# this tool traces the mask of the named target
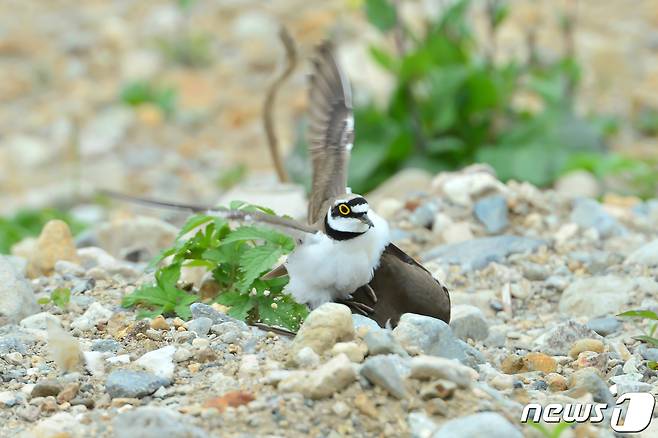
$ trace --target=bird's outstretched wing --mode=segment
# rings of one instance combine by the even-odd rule
[[[354,122],[351,93],[349,81],[337,63],[332,43],[326,42],[318,46],[313,63],[313,70],[310,81],[309,104],[309,148],[312,166],[312,190],[309,202],[308,217],[309,223],[315,223],[323,213],[321,209],[324,202],[328,199],[346,192],[348,160],[354,139]]]
[[[269,225],[275,227],[283,232],[291,235],[296,238],[301,234],[313,234],[318,231],[315,227],[303,223],[289,218],[272,215],[259,211],[254,211],[238,210],[221,207],[217,207],[193,204],[171,202],[133,196],[105,190],[99,193],[109,197],[139,204],[188,211],[196,213],[202,213],[221,217],[242,222],[257,222]]]

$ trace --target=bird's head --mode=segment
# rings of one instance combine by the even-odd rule
[[[356,237],[366,232],[375,225],[368,216],[370,210],[368,202],[360,195],[351,194],[335,200],[327,212],[326,221],[327,230],[330,237],[333,231],[335,236],[339,236],[343,238],[347,238]]]

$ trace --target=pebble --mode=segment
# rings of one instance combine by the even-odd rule
[[[399,355],[380,355],[369,357],[363,364],[360,370],[360,374],[374,384],[384,389],[396,398],[401,399],[407,397],[407,391],[405,387],[405,378],[408,373],[407,365],[403,363]]]
[[[169,325],[166,321],[164,317],[162,315],[158,315],[150,321],[150,327],[155,330],[169,330]]]
[[[128,437],[132,436],[143,438],[160,438],[164,436],[172,438],[205,438],[209,435],[205,431],[189,423],[187,419],[183,416],[171,409],[163,407],[157,407],[145,406],[135,408],[122,413],[115,417],[112,421],[112,427],[115,438]]]
[[[92,351],[107,352],[113,352],[115,353],[120,351],[123,349],[123,345],[119,342],[113,339],[98,339],[93,341],[91,348]]]
[[[298,392],[313,399],[320,399],[329,397],[345,388],[356,380],[357,376],[356,372],[349,358],[346,355],[342,354],[333,358],[313,371],[293,371],[285,378],[279,382],[278,389],[284,392]]]
[[[178,347],[180,348],[177,348],[173,356],[173,358],[174,362],[178,363],[183,362],[190,359],[193,355],[191,351],[186,348],[182,347]]]
[[[589,329],[595,332],[601,336],[608,336],[617,332],[621,328],[622,324],[617,318],[611,316],[607,317],[603,317],[591,319],[586,325]]]
[[[584,368],[574,372],[574,373],[569,376],[568,383],[569,390],[566,394],[574,398],[579,398],[586,393],[590,393],[594,401],[598,403],[608,403],[612,401],[612,396],[606,383],[601,378],[598,370],[591,368]]]
[[[523,434],[506,419],[500,414],[492,412],[482,412],[451,420],[443,424],[437,432],[432,435],[432,438],[522,438]]]
[[[585,316],[589,317],[608,316],[620,313],[630,298],[635,282],[630,278],[626,278],[610,275],[597,277],[590,277],[577,280],[567,287],[561,297],[559,305],[560,312],[572,316]]]
[[[475,216],[485,227],[486,231],[490,234],[497,234],[509,226],[507,199],[501,195],[493,195],[482,198],[475,202],[473,210]]]
[[[654,361],[658,362],[658,348],[651,348],[645,347],[647,346],[643,344],[638,349],[643,359],[650,361]]]
[[[438,425],[429,417],[424,412],[410,412],[407,417],[407,423],[409,427],[411,435],[411,438],[431,438],[436,430],[438,429]]]
[[[7,337],[0,337],[0,356],[9,354],[13,352],[17,352],[23,354],[27,354],[27,349],[25,345],[21,339],[14,337],[9,336]]]
[[[201,337],[205,336],[209,333],[210,329],[213,324],[213,320],[207,317],[200,317],[192,320],[188,322],[186,326],[188,330],[197,334],[197,336]]]
[[[625,228],[617,222],[617,220],[613,217],[604,209],[602,205],[595,200],[588,198],[579,198],[574,201],[570,219],[573,222],[584,228],[593,228],[603,237],[610,237],[625,234],[626,232]]]
[[[555,373],[548,373],[544,378],[544,380],[547,384],[550,391],[555,392],[565,391],[568,387],[567,383],[567,379],[563,376],[559,374]]]
[[[31,284],[25,280],[24,276],[7,257],[0,255],[0,315],[4,315],[8,317],[10,321],[17,322],[25,318],[38,312],[39,308]]]
[[[106,322],[112,317],[113,313],[111,310],[107,309],[98,302],[93,302],[82,316],[75,319],[71,324],[71,328],[78,329],[82,331],[92,330],[99,322]]]
[[[311,347],[305,347],[298,351],[295,358],[298,365],[303,368],[314,368],[318,366],[320,362],[320,357]]]
[[[489,326],[481,310],[476,306],[461,304],[463,305],[454,305],[451,310],[450,326],[457,337],[463,340],[473,339],[475,341],[484,341],[489,335]]]
[[[360,333],[363,331],[364,333],[370,330],[379,330],[380,326],[372,319],[362,315],[358,314],[352,314],[353,327],[356,331]]]
[[[407,356],[407,353],[398,342],[391,331],[377,328],[379,329],[368,331],[363,338],[367,346],[369,355],[372,356],[380,354],[397,354],[401,356]]]
[[[410,377],[417,379],[442,379],[452,381],[460,387],[465,388],[470,387],[471,383],[478,378],[478,374],[471,368],[461,364],[457,361],[438,357],[422,355],[411,359],[410,364]]]
[[[366,352],[368,351],[366,347],[361,344],[354,342],[339,342],[332,347],[331,351],[332,357],[341,354],[345,354],[352,362],[356,363],[360,363],[364,360]]]
[[[190,305],[190,310],[192,314],[193,319],[203,318],[201,317],[209,318],[213,324],[219,324],[227,322],[236,322],[236,320],[225,314],[218,311],[211,306],[201,303],[194,303]]]
[[[604,343],[597,339],[593,339],[585,338],[586,339],[581,339],[575,342],[571,348],[568,353],[572,358],[576,358],[582,352],[587,351],[600,353],[604,351]]]
[[[456,338],[448,324],[441,320],[427,316],[407,313],[402,315],[397,327],[393,331],[393,335],[403,348],[412,354],[422,353],[452,359],[457,359],[464,363],[469,364],[473,362],[480,362],[481,360],[477,355],[472,352],[473,349],[466,344]]]
[[[442,263],[461,265],[462,270],[467,271],[478,270],[483,268],[492,262],[503,263],[508,256],[512,254],[533,252],[546,243],[542,240],[519,236],[504,235],[489,237],[479,238],[462,242],[443,245],[425,252],[421,257],[425,261],[436,260]]]
[[[52,396],[57,396],[62,389],[63,389],[63,385],[59,382],[55,380],[44,380],[37,383],[33,388],[31,394],[30,394],[32,398]]]
[[[22,328],[34,330],[46,330],[48,327],[48,320],[56,324],[60,322],[58,317],[47,312],[41,312],[25,318],[20,321],[20,325]]]
[[[344,305],[333,303],[326,303],[313,310],[308,316],[300,328],[291,345],[291,357],[295,358],[298,351],[305,347],[311,347],[316,353],[321,354],[331,349],[337,342],[344,341],[349,341],[353,339],[355,334],[352,322],[352,314],[349,308]]]
[[[160,377],[148,372],[127,370],[115,370],[110,373],[106,380],[105,387],[108,394],[113,398],[121,397],[128,398],[141,398],[154,393],[161,386],[169,386],[172,382],[165,378]]]
[[[566,355],[576,340],[585,338],[600,339],[598,335],[584,325],[571,320],[556,326],[536,339],[535,343],[542,352],[553,356]]]
[[[140,366],[154,375],[170,381],[173,377],[175,366],[173,359],[174,354],[176,350],[175,346],[169,345],[146,353],[134,362],[136,365]]]
[[[40,275],[49,275],[54,271],[55,265],[58,261],[62,260],[72,262],[78,262],[77,252],[71,231],[66,223],[60,220],[50,220],[43,228],[36,243],[35,250],[31,256],[29,263],[28,272],[33,277]]]

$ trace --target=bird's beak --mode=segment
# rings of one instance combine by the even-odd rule
[[[364,215],[358,216],[358,220],[359,220],[363,223],[368,225],[370,228],[374,226],[374,225],[370,219],[368,218],[367,214],[362,214]]]

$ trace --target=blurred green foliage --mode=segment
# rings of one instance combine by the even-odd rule
[[[529,181],[542,187],[551,183],[579,156],[603,157],[605,136],[615,127],[604,118],[583,118],[574,112],[573,95],[579,80],[579,69],[576,61],[569,52],[553,62],[542,62],[532,50],[527,60],[494,61],[494,36],[507,15],[507,5],[500,1],[489,1],[488,7],[491,47],[481,47],[473,32],[468,14],[471,2],[463,0],[454,2],[435,20],[427,20],[423,34],[415,34],[401,22],[392,0],[367,0],[365,6],[368,19],[376,28],[390,36],[396,43],[396,51],[374,46],[370,50],[375,61],[395,78],[395,88],[384,109],[372,104],[355,108],[357,132],[350,171],[350,185],[357,192],[368,192],[402,167],[421,167],[433,172],[458,168],[477,161],[491,164],[503,180],[513,179]]]
[[[175,111],[177,98],[177,91],[173,88],[160,86],[154,83],[144,80],[138,80],[127,83],[120,92],[120,100],[127,105],[135,107],[146,104],[150,104],[154,105],[160,109],[162,113],[168,116],[172,115]]]
[[[39,299],[38,303],[42,305],[52,303],[61,309],[66,309],[70,303],[71,291],[69,288],[60,288],[55,289],[51,292],[50,297],[44,297]]]
[[[79,233],[85,229],[86,225],[72,218],[69,214],[59,210],[51,208],[36,210],[26,210],[20,211],[11,217],[0,217],[0,253],[8,254],[13,245],[28,237],[36,237],[47,222],[54,219],[59,219],[65,221],[71,229],[74,235]]]
[[[187,67],[194,68],[200,68],[205,67],[211,64],[213,59],[212,48],[212,40],[211,36],[205,33],[189,32],[184,32],[180,34],[169,38],[163,38],[158,40],[158,45],[161,51],[170,62]]]

